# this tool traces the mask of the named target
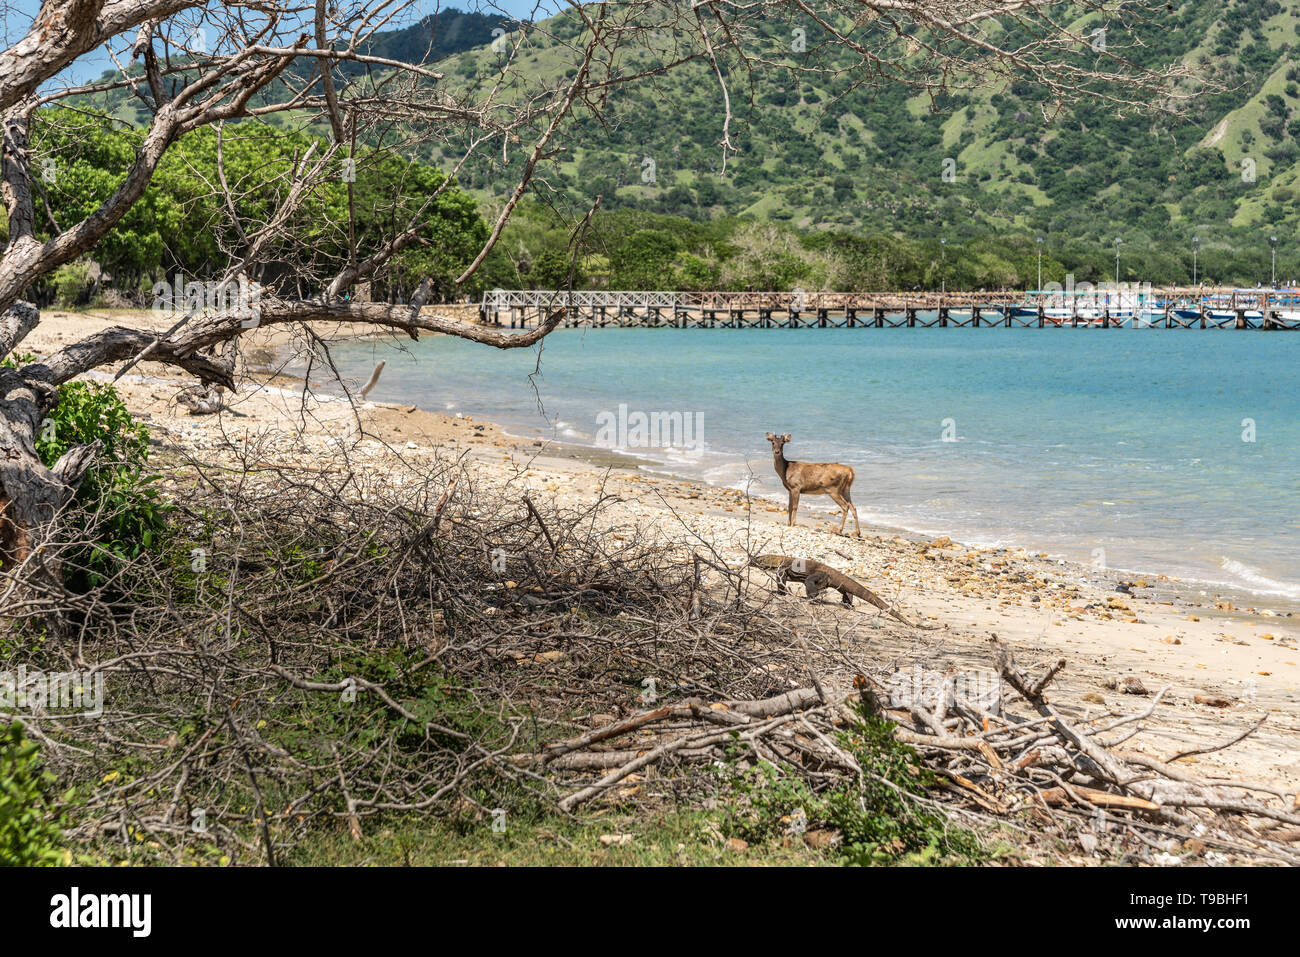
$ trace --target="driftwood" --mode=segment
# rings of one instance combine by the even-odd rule
[[[364,399],[377,384],[381,374],[386,364],[386,360],[380,360],[375,367],[366,383],[361,387],[358,394]]]
[[[737,740],[796,774],[824,775],[828,771],[860,772],[853,759],[834,742],[835,730],[862,719],[850,706],[856,702],[867,713],[892,720],[894,737],[914,748],[939,779],[939,796],[950,813],[1011,821],[1022,815],[1046,815],[1086,835],[1080,844],[1095,849],[1099,833],[1112,843],[1132,836],[1141,854],[1191,841],[1261,861],[1300,863],[1300,853],[1291,845],[1300,834],[1300,815],[1293,808],[1294,796],[1246,781],[1198,780],[1160,760],[1118,749],[1142,730],[1141,722],[1155,712],[1168,689],[1164,689],[1133,713],[1074,725],[1044,697],[1047,686],[1067,665],[1062,658],[1033,678],[1017,665],[1011,650],[994,637],[990,646],[998,673],[1027,714],[979,715],[961,705],[953,692],[938,694],[932,707],[913,699],[903,708],[892,707],[879,682],[860,673],[847,693],[833,693],[820,684],[753,701],[691,699],[643,711],[547,747],[543,754],[517,756],[520,763],[550,767],[552,771],[599,771],[602,777],[563,796],[557,806],[568,812],[603,796],[633,775],[657,764],[703,764],[721,760],[725,746]],[[1225,743],[1172,756],[1169,760],[1233,746],[1261,727],[1262,720]],[[1116,743],[1106,740],[1120,728],[1130,729]],[[1274,795],[1269,802],[1250,796],[1250,791]],[[635,734],[636,746],[614,743]]]
[[[176,402],[188,409],[191,415],[214,414],[224,409],[224,389],[221,385],[190,386],[182,391],[176,396]]]

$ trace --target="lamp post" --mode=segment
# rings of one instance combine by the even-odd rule
[[[1037,239],[1037,247],[1038,277],[1036,289],[1041,292],[1042,288],[1042,265],[1041,267],[1043,237],[1039,236]]]
[[[1278,240],[1276,236],[1270,236],[1269,240],[1271,247],[1271,278],[1270,287],[1276,287],[1276,249]]]
[[[941,301],[946,295],[946,238],[941,238]]]
[[[1116,273],[1115,272],[1116,277],[1115,281],[1118,290],[1120,271],[1120,246],[1122,242],[1122,238],[1117,237],[1114,241],[1115,247]]]
[[[1192,239],[1193,257],[1193,286],[1196,286],[1197,282],[1197,262],[1199,247],[1199,236],[1194,236]]]

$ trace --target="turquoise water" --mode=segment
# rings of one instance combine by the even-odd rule
[[[1300,335],[1198,330],[948,329],[736,330],[619,329],[558,331],[546,339],[539,359],[537,348],[505,352],[443,336],[414,344],[350,343],[335,350],[344,375],[363,381],[379,357],[389,364],[372,398],[459,412],[497,422],[515,434],[591,444],[616,412],[680,412],[699,430],[701,450],[633,447],[656,468],[784,500],[765,432],[791,432],[787,458],[809,461],[839,461],[856,467],[852,496],[864,521],[975,543],[1015,545],[1124,570],[1159,572],[1295,599],[1300,598]],[[832,505],[826,497],[805,498],[800,511]]]

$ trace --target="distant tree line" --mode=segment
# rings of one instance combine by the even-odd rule
[[[167,153],[143,198],[131,208],[94,251],[94,262],[71,263],[39,281],[28,295],[41,304],[81,305],[98,293],[111,288],[123,302],[146,305],[156,281],[214,281],[249,252],[249,238],[269,222],[294,184],[297,170],[317,163],[326,150],[322,140],[251,121],[220,127],[204,127],[186,136]],[[309,288],[320,283],[349,261],[350,250],[376,250],[405,228],[422,205],[447,179],[443,172],[387,151],[358,149],[355,155],[330,158],[308,200],[250,266],[250,278],[265,283],[287,280]],[[37,238],[43,241],[89,215],[115,191],[134,160],[143,134],[137,129],[69,109],[40,111],[33,124],[31,147]],[[460,296],[454,281],[489,235],[475,199],[451,184],[418,216],[420,241],[404,249],[375,275],[370,284],[371,299],[390,301],[406,300],[425,276],[434,280],[433,300]],[[288,245],[312,248],[312,259],[281,255]],[[347,225],[349,204],[361,213],[351,234]],[[8,226],[0,209],[0,238],[7,239]]]
[[[942,241],[839,227],[800,229],[787,222],[736,217],[682,216],[626,207],[596,212],[577,245],[573,241],[576,219],[534,199],[523,202],[483,267],[465,286],[454,282],[487,236],[489,207],[450,183],[421,217],[421,242],[406,249],[376,275],[368,292],[374,300],[404,302],[426,275],[435,283],[431,301],[476,298],[490,288],[553,288],[815,290],[1031,289],[1041,282],[1098,282],[1115,279],[1115,249],[1096,240],[1068,240],[1003,230]],[[247,250],[248,236],[282,204],[297,165],[322,146],[309,135],[256,122],[191,133],[169,152],[148,191],[96,249],[94,261],[72,262],[39,282],[29,295],[41,304],[82,305],[101,300],[109,289],[122,304],[147,305],[155,282],[217,278]],[[403,228],[423,200],[445,183],[444,172],[388,151],[359,150],[350,167],[342,161],[275,243],[303,243],[318,251],[301,276],[270,275],[271,263],[297,261],[269,249],[256,266],[259,281],[300,280],[306,289],[347,262],[351,246],[374,250]],[[55,235],[62,223],[79,222],[112,193],[137,151],[139,132],[71,110],[46,110],[33,127],[39,239]],[[1239,245],[1206,241],[1199,249],[1196,278],[1240,286],[1270,281],[1269,237],[1245,230]],[[1140,240],[1120,246],[1120,280],[1163,284],[1192,282],[1191,241],[1171,237],[1162,243]],[[1280,240],[1276,275],[1281,283],[1300,276],[1300,251]],[[361,211],[360,235],[348,236],[348,204]],[[233,220],[220,182],[224,177],[236,208]],[[0,212],[0,239],[7,232]]]
[[[574,288],[697,290],[820,290],[863,291],[962,289],[1022,290],[1035,288],[1041,282],[1103,282],[1115,279],[1115,246],[1093,241],[1063,240],[1048,234],[1041,245],[1034,234],[998,232],[948,242],[838,229],[800,230],[787,224],[738,218],[699,219],[626,209],[596,213],[576,254],[570,244],[573,222],[544,205],[523,204],[487,263],[482,288],[560,288],[572,284]],[[1271,281],[1271,249],[1267,236],[1250,235],[1242,246],[1203,242],[1197,251],[1197,280],[1246,286]],[[1172,241],[1119,244],[1121,282],[1192,283],[1193,244]],[[1280,241],[1277,256],[1278,283],[1300,278],[1300,250]]]

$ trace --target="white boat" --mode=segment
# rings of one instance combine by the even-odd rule
[[[1236,310],[1211,308],[1207,310],[1207,315],[1210,319],[1221,322],[1236,319],[1237,315]],[[1262,311],[1254,309],[1248,309],[1244,311],[1244,317],[1248,320],[1263,320],[1263,315]]]

